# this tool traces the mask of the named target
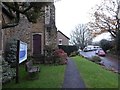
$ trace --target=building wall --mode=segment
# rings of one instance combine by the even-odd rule
[[[31,55],[33,52],[33,35],[35,34],[39,34],[43,37],[41,38],[42,40],[41,39],[42,44],[41,42],[42,46],[41,44],[42,48],[41,46],[42,50],[43,51],[41,51],[43,55],[44,42],[44,29],[45,31],[44,26],[44,18],[41,19],[38,19],[38,23],[35,23],[31,25],[32,27],[30,37],[30,48],[32,48],[32,52]]]
[[[0,29],[0,56],[2,52],[2,31]]]
[[[0,30],[0,56],[2,53],[2,30]],[[2,11],[0,9],[0,27],[1,29],[2,19]]]
[[[2,50],[2,31],[0,29],[0,50]]]
[[[45,16],[45,22],[46,20],[45,25],[45,45],[47,45],[48,47],[48,45],[52,48],[57,48],[57,29],[55,23],[55,7],[53,3],[50,3],[52,4],[48,7],[46,7],[47,12],[46,10],[45,12],[47,13],[47,16]]]
[[[55,25],[56,24],[54,24],[52,23],[51,22],[51,17],[53,22],[54,20],[54,22],[55,23],[55,8],[53,2],[50,7],[50,24],[51,29],[49,30],[47,30],[46,26],[45,28],[45,23],[46,17],[41,16],[37,21],[37,23],[30,23],[25,16],[21,15],[19,25],[15,26],[16,27],[7,28],[2,31],[4,31],[3,34],[3,46],[5,47],[3,47],[5,50],[6,43],[15,38],[27,43],[28,45],[28,53],[29,55],[33,55],[33,36],[34,34],[38,34],[42,35],[42,52],[43,54],[44,46],[45,45],[51,45],[53,49],[54,48],[57,47],[57,29]],[[4,14],[4,16],[6,20],[6,22],[9,22],[9,20]]]
[[[43,35],[45,34],[43,34],[44,28],[44,18],[39,18],[36,24],[35,22],[34,24],[29,22],[26,17],[22,16],[21,17],[19,24],[18,26],[17,24],[17,26],[5,29],[4,30],[4,38],[3,36],[4,40],[3,45],[4,47],[3,48],[5,49],[6,42],[9,42],[10,40],[16,38],[14,39],[18,39],[22,41],[27,43],[28,45],[28,54],[31,55],[32,55],[33,50],[32,49],[33,45],[32,47],[33,43],[32,45],[33,41],[32,43],[32,38],[33,34],[37,33],[41,33],[42,35],[42,41],[43,41],[44,41]],[[42,42],[42,49],[43,47],[43,42]],[[43,54],[43,51],[42,52]]]
[[[69,45],[69,39],[64,36],[64,35],[59,32],[57,34],[57,44],[59,45]],[[62,44],[60,42],[61,39]]]

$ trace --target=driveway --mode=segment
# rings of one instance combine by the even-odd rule
[[[103,60],[100,62],[104,64],[106,68],[110,69],[114,69],[115,71],[119,71],[120,69],[120,61],[112,57],[105,55],[107,56],[103,57],[99,56],[99,57]],[[85,57],[90,58],[93,56],[98,56],[98,55],[95,54],[95,51],[91,51],[87,52],[80,51],[79,53]]]

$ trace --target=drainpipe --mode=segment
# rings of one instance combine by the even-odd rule
[[[45,29],[46,31],[45,22],[45,7],[44,10],[44,32],[43,30],[44,35],[44,39],[43,52],[44,58],[43,63],[45,63],[45,58],[46,60],[45,55],[45,43],[46,45],[45,38],[45,32],[46,34]]]

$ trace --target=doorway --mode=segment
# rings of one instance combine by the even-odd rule
[[[41,35],[39,34],[34,34],[33,37],[33,55],[40,55],[41,53]]]

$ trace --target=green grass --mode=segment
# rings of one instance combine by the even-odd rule
[[[11,82],[4,85],[3,84],[3,88],[61,88],[63,83],[64,77],[65,65],[60,65],[56,66],[52,65],[48,66],[50,65],[40,65],[41,70],[38,75],[39,75],[39,78],[35,80],[32,80],[28,79],[28,76],[26,72],[25,73],[25,68],[22,64],[20,67],[20,73],[19,71],[20,75],[19,74],[20,78],[20,82],[17,84],[15,84],[15,80],[11,81]]]
[[[77,57],[73,57],[74,60],[78,68],[78,70],[79,70],[82,77],[86,85],[86,87],[91,88],[118,88],[118,74],[116,74],[110,71],[103,69],[101,66],[94,63],[79,56],[75,56]]]

